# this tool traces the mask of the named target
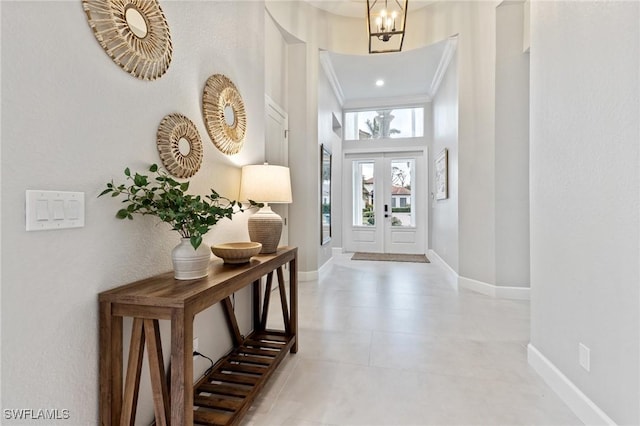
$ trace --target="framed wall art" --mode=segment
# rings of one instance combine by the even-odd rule
[[[245,137],[247,122],[247,118],[244,103],[236,87],[230,79],[220,74],[216,74],[209,77],[205,84],[203,95],[203,112],[205,124],[209,135],[215,146],[222,152],[228,155],[237,154],[242,148]]]
[[[154,80],[162,76],[167,70],[171,61],[173,48],[167,20],[157,0],[126,0],[122,1],[104,0],[83,0],[82,2],[89,24],[102,48],[115,63],[131,75],[144,80]]]
[[[330,151],[323,145],[321,145],[321,152],[320,177],[321,187],[320,189],[321,221],[320,225],[321,229],[321,245],[327,244],[331,239],[332,232],[331,203],[331,179],[332,157]]]
[[[435,160],[435,182],[436,200],[440,200],[447,199],[449,195],[448,192],[448,151],[445,147],[438,155]]]
[[[203,149],[201,139],[198,131],[195,125],[190,119],[183,115],[175,112],[164,117],[159,126],[157,132],[157,146],[160,158],[164,166],[171,175],[180,178],[188,178],[194,175],[199,169],[201,165],[203,157]]]

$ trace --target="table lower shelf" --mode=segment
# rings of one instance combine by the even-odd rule
[[[289,336],[285,333],[280,331],[267,330],[251,333],[239,347],[235,348],[226,356],[218,361],[211,371],[194,386],[194,424],[220,426],[237,424],[249,408],[257,395],[295,343],[296,336]]]

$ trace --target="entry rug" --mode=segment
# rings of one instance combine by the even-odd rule
[[[423,254],[389,254],[377,253],[355,252],[350,260],[378,261],[408,262],[417,263],[430,263],[427,257]]]

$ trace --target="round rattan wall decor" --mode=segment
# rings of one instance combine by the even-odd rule
[[[247,121],[245,107],[242,98],[232,81],[224,75],[216,74],[208,78],[204,88],[203,99],[203,113],[207,131],[215,146],[222,152],[229,155],[238,153],[242,148],[245,136]]]
[[[194,175],[199,169],[201,165],[203,157],[203,149],[201,139],[198,131],[195,125],[190,119],[183,115],[178,113],[174,113],[164,117],[158,128],[157,135],[157,146],[161,160],[165,168],[174,176],[180,178],[188,178]]]
[[[96,38],[104,50],[114,62],[127,72],[136,77],[145,80],[154,80],[162,76],[168,69],[172,56],[172,44],[168,24],[164,14],[157,0],[82,0],[85,13]]]

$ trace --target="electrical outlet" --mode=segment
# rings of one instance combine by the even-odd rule
[[[590,372],[590,349],[582,343],[579,343],[579,365],[588,372]]]

